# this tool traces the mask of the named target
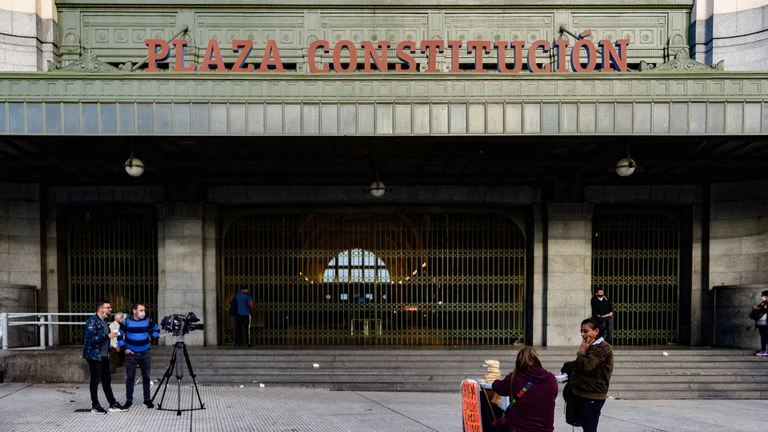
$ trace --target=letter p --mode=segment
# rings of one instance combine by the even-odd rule
[[[148,48],[148,66],[146,69],[147,72],[157,72],[161,71],[157,67],[157,63],[165,61],[168,59],[170,52],[169,46],[166,41],[159,39],[148,39],[144,41]]]

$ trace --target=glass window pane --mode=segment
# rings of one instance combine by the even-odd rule
[[[43,129],[43,112],[41,103],[27,103],[27,132],[36,134],[38,133],[42,133]]]
[[[113,134],[117,133],[117,113],[115,104],[101,104],[101,133]]]
[[[57,103],[54,103],[45,105],[46,129],[46,133],[61,133],[62,129],[62,108],[61,104]]]
[[[138,128],[138,134],[152,134],[154,131],[154,123],[155,119],[154,108],[152,104],[137,104]]]
[[[135,104],[118,104],[119,114],[119,132],[122,134],[136,134]]]
[[[94,104],[82,104],[82,114],[83,134],[99,134],[99,122],[98,105]],[[79,124],[80,110],[78,106],[74,104],[66,104],[64,109],[65,119],[65,133],[79,133]]]
[[[390,274],[388,270],[379,270],[379,282],[384,283],[390,283],[391,281]]]
[[[376,257],[373,252],[367,251],[365,251],[364,256],[364,265],[367,266],[375,266],[376,261]]]
[[[380,258],[379,257],[377,262],[379,267],[386,267],[386,265],[382,259]]]
[[[5,133],[6,129],[6,104],[4,103],[0,103],[0,133]]]
[[[174,126],[174,132],[181,134],[190,134],[190,106],[186,104],[174,104],[173,108]]]
[[[157,104],[155,107],[155,130],[157,134],[172,134],[172,109],[170,104]]]
[[[343,251],[345,252],[340,253],[338,257],[338,266],[349,266],[349,256],[348,251]]]
[[[332,259],[328,264],[328,268],[329,267],[337,265],[335,264],[336,262],[336,258]]]
[[[365,271],[364,269],[364,274],[365,282],[375,282],[376,271],[373,269],[366,269]]]
[[[363,251],[360,249],[353,249],[351,252],[350,265],[354,266],[358,266],[362,265],[362,259]]]
[[[362,269],[352,269],[351,272],[350,281],[353,282],[362,282],[363,280],[363,276]]]
[[[209,106],[206,104],[192,104],[192,134],[209,134]]]
[[[323,278],[323,282],[334,282],[334,270],[332,269],[327,269],[324,271]]]
[[[9,133],[19,133],[23,134],[25,132],[24,127],[24,105],[20,103],[10,103],[9,106]]]

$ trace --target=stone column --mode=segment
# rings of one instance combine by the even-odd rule
[[[203,261],[205,314],[204,318],[205,328],[205,344],[212,346],[218,345],[218,334],[217,319],[220,307],[217,298],[218,273],[217,244],[219,236],[218,209],[216,205],[210,204],[205,206],[204,211],[204,219],[203,223],[204,231],[204,250]]]
[[[546,294],[544,290],[543,257],[544,259],[544,231],[541,205],[534,205],[534,227],[533,234],[534,238],[533,243],[534,251],[533,298],[533,339],[532,343],[535,347],[544,345],[545,339],[545,334],[544,329],[546,309]]]
[[[572,346],[577,347],[580,343],[580,322],[590,315],[591,283],[591,254],[592,206],[584,203],[551,203],[548,207],[549,217],[548,224],[547,255],[548,270],[545,276],[547,280],[546,311],[546,346]]]
[[[41,232],[39,190],[38,185],[28,184],[0,184],[0,283],[27,285],[31,285],[40,289],[42,285],[42,267]]]
[[[691,326],[690,345],[695,346],[701,345],[702,341],[703,315],[704,304],[703,300],[703,296],[708,287],[703,286],[702,281],[703,258],[702,247],[703,234],[702,217],[702,206],[698,204],[693,205],[692,238],[692,268],[691,291]]]
[[[58,30],[56,6],[54,0],[18,0],[14,1],[0,1],[0,71],[47,71],[47,61],[54,61],[58,48]]]
[[[203,259],[204,253],[203,230],[203,205],[199,203],[170,203],[161,207],[158,220],[159,246],[158,252],[160,285],[158,294],[159,304],[159,318],[173,314],[185,314],[193,311],[202,321],[205,317],[204,302],[204,282]],[[189,345],[204,345],[204,331],[195,331],[188,334],[184,341]],[[165,344],[170,344],[174,341],[165,339]]]

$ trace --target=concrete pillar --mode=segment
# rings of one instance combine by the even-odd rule
[[[726,71],[763,71],[768,69],[768,40],[764,35],[768,27],[768,0],[696,0],[691,16],[690,39],[692,58],[707,65],[714,65],[723,60]]]
[[[159,248],[158,253],[160,286],[158,296],[159,318],[173,314],[186,314],[193,311],[202,321],[205,317],[204,302],[204,279],[203,262],[204,252],[203,229],[203,205],[199,203],[170,203],[161,207],[158,216],[158,224]],[[186,336],[185,341],[188,345],[204,345],[204,331],[193,331]],[[174,340],[166,340],[165,344],[170,344]]]
[[[40,207],[39,196],[39,186],[31,184],[0,184],[0,283],[27,285],[31,285],[41,289],[42,285],[42,267]]]
[[[692,227],[692,268],[691,291],[691,326],[690,345],[695,346],[702,344],[703,313],[704,305],[703,299],[704,293],[708,288],[702,284],[703,255],[702,252],[703,229],[702,218],[702,206],[699,204],[694,205]]]
[[[217,247],[219,235],[218,210],[217,205],[205,205],[203,226],[204,230],[204,250],[203,261],[205,314],[204,318],[205,328],[205,344],[212,346],[218,345],[218,335],[217,318],[220,307],[217,300],[218,270]]]
[[[592,206],[584,203],[549,203],[548,210],[547,266],[546,323],[546,346],[578,346],[580,342],[580,322],[590,315],[591,283],[591,256]]]
[[[47,71],[47,61],[54,61],[58,50],[58,30],[56,6],[54,0],[0,0],[0,71]]]
[[[533,245],[534,251],[533,298],[533,338],[532,345],[536,346],[540,346],[544,345],[545,339],[545,334],[544,330],[546,309],[546,292],[544,289],[544,275],[543,271],[544,267],[544,231],[541,205],[534,205],[534,214]]]

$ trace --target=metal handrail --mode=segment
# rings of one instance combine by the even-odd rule
[[[2,342],[2,350],[8,350],[8,327],[12,326],[33,325],[39,326],[40,332],[40,348],[46,347],[46,327],[47,329],[47,340],[48,346],[53,346],[53,325],[84,325],[86,322],[58,321],[54,321],[54,317],[67,316],[67,317],[88,316],[94,315],[96,313],[18,313],[0,312],[0,339]],[[9,321],[15,318],[28,318],[30,317],[37,317],[39,321]]]

